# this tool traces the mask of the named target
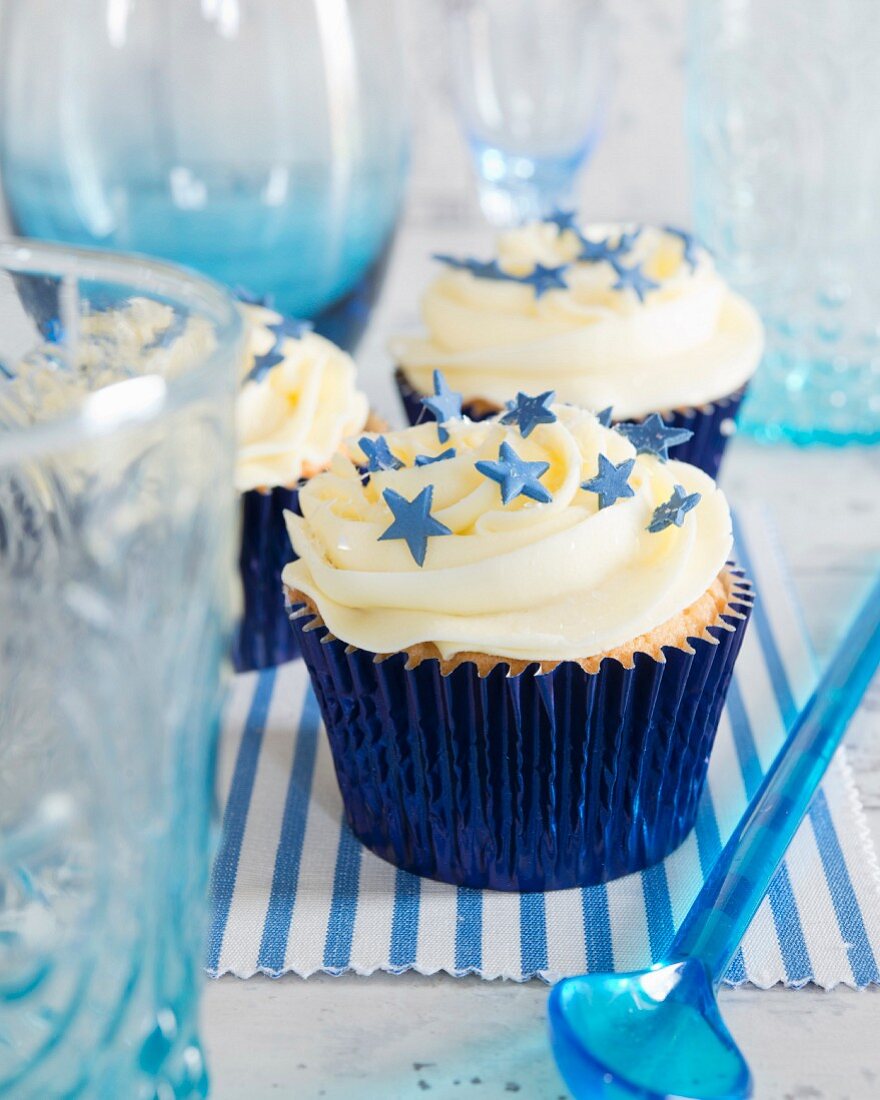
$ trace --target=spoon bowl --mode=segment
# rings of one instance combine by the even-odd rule
[[[732,1100],[752,1094],[749,1068],[719,1014],[712,980],[706,966],[695,957],[642,971],[620,974],[595,974],[564,979],[553,988],[548,1005],[554,1056],[575,1099],[601,1097],[610,1100],[659,1100],[666,1097],[699,1098],[703,1100]]]

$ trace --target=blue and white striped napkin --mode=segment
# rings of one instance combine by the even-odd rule
[[[741,652],[710,767],[709,780],[694,833],[661,865],[601,887],[525,895],[458,889],[400,872],[361,847],[342,822],[341,803],[318,709],[302,662],[238,677],[228,710],[221,761],[221,789],[227,793],[223,832],[213,877],[213,914],[207,967],[210,975],[297,974],[418,970],[521,979],[538,976],[551,980],[580,971],[639,968],[662,956],[677,926],[781,742],[783,729],[810,690],[815,676],[812,656],[785,573],[763,519],[752,512],[737,531],[737,557],[758,588],[755,612]],[[862,986],[880,981],[880,876],[860,802],[843,754],[839,753],[813,806],[727,974],[728,984]]]

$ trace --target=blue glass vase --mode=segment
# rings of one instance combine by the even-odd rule
[[[8,209],[15,231],[28,236],[150,254],[188,265],[257,297],[269,296],[281,312],[314,319],[322,332],[349,348],[357,342],[381,280],[402,197],[408,156],[402,69],[393,0],[222,0],[153,0],[148,4],[79,0],[60,6],[52,0],[12,0],[4,7],[2,32],[0,166]]]

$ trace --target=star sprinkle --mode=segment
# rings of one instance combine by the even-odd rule
[[[543,219],[544,223],[556,225],[559,236],[569,230],[577,232],[576,217],[576,210],[566,211],[556,208],[552,213]]]
[[[607,428],[611,426],[613,406],[610,406],[594,414],[596,418],[601,426]]]
[[[651,454],[663,461],[669,460],[668,448],[687,442],[694,434],[691,430],[667,426],[658,413],[652,413],[642,422],[624,422],[616,425],[617,430],[626,437],[636,450],[637,454]]]
[[[613,289],[618,290],[632,289],[640,300],[644,301],[645,295],[648,291],[658,289],[660,284],[651,279],[643,272],[641,264],[637,263],[628,268],[616,262],[615,269],[618,276],[617,282],[613,284]]]
[[[452,390],[439,370],[433,370],[434,396],[421,398],[421,404],[433,414],[438,423],[438,435],[441,442],[447,442],[450,433],[442,426],[445,422],[455,419],[460,419],[462,415],[462,398],[460,394]]]
[[[276,344],[281,342],[284,338],[300,339],[309,332],[313,331],[314,325],[309,321],[286,316],[282,316],[279,322],[265,326],[275,336]]]
[[[415,562],[421,567],[425,560],[428,538],[452,534],[451,530],[432,516],[430,512],[434,487],[430,485],[424,488],[412,501],[408,501],[402,496],[391,489],[384,489],[383,497],[394,517],[394,522],[379,537],[379,541],[392,540],[404,540]]]
[[[549,463],[538,461],[531,462],[523,460],[506,441],[500,444],[498,462],[480,461],[475,464],[477,470],[486,477],[500,484],[502,502],[505,506],[521,494],[541,503],[549,503],[552,499],[551,493],[538,481],[549,467]]]
[[[611,244],[611,236],[598,241],[593,241],[578,232],[578,236],[581,246],[581,252],[578,257],[578,261],[591,263],[608,262],[617,268],[619,258],[630,252],[635,242],[641,234],[641,227],[637,227],[634,231],[620,233],[616,244]]]
[[[245,378],[246,382],[252,381],[261,382],[272,369],[284,361],[284,355],[278,352],[273,348],[268,353],[254,357],[254,366]]]
[[[454,448],[448,448],[435,456],[423,455],[417,455],[415,458],[415,466],[420,467],[432,464],[456,457],[456,452]]]
[[[479,278],[507,281],[516,281],[515,277],[509,275],[501,269],[497,260],[481,261],[474,258],[467,258],[461,259],[445,254],[433,254],[434,259],[456,270],[464,270]]]
[[[600,511],[619,500],[634,496],[634,491],[628,483],[628,479],[635,465],[635,459],[628,459],[617,466],[601,452],[598,456],[598,474],[581,485],[583,490],[598,494]]]
[[[698,492],[688,495],[682,485],[675,485],[673,492],[669,500],[660,505],[654,510],[651,522],[647,528],[650,533],[658,533],[673,525],[679,527],[683,526],[686,514],[696,507],[702,495]]]
[[[540,298],[546,292],[556,289],[568,289],[568,285],[563,276],[569,265],[565,264],[554,267],[547,267],[537,262],[530,274],[519,277],[518,281],[532,287],[536,298]]]
[[[700,245],[695,236],[688,232],[671,226],[664,226],[664,232],[677,238],[683,243],[683,261],[687,263],[692,271],[697,267],[697,251]]]
[[[271,293],[261,295],[251,291],[240,285],[233,288],[233,293],[238,300],[245,304],[255,306],[266,308],[272,308],[274,297]]]
[[[501,418],[501,423],[507,425],[516,424],[519,428],[521,434],[524,439],[540,424],[556,422],[557,417],[549,407],[553,403],[555,396],[555,391],[547,391],[535,397],[519,392],[515,400],[507,403],[507,411]]]
[[[577,259],[581,262],[595,263],[602,262],[616,263],[618,257],[626,252],[629,248],[624,248],[621,242],[612,247],[609,237],[599,241],[593,241],[580,234],[581,251]]]
[[[371,472],[377,472],[400,469],[404,464],[392,453],[384,436],[380,435],[374,439],[364,436],[358,442],[358,446],[367,458],[367,469]]]
[[[537,299],[550,289],[568,289],[563,274],[569,265],[565,264],[555,267],[546,267],[538,262],[528,275],[514,275],[504,271],[496,260],[482,261],[471,258],[460,259],[444,254],[433,254],[435,259],[455,269],[469,271],[474,277],[519,283],[532,287]]]

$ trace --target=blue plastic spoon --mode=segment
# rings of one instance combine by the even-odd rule
[[[668,960],[644,971],[621,974],[594,974],[564,979],[553,988],[548,1006],[554,1056],[575,1100],[592,1097],[649,1100],[674,1097],[725,1100],[751,1096],[752,1083],[748,1065],[721,1018],[716,999],[716,988],[761,902],[860,701],[880,661],[880,584],[878,580],[802,712],[685,918],[671,946]]]

